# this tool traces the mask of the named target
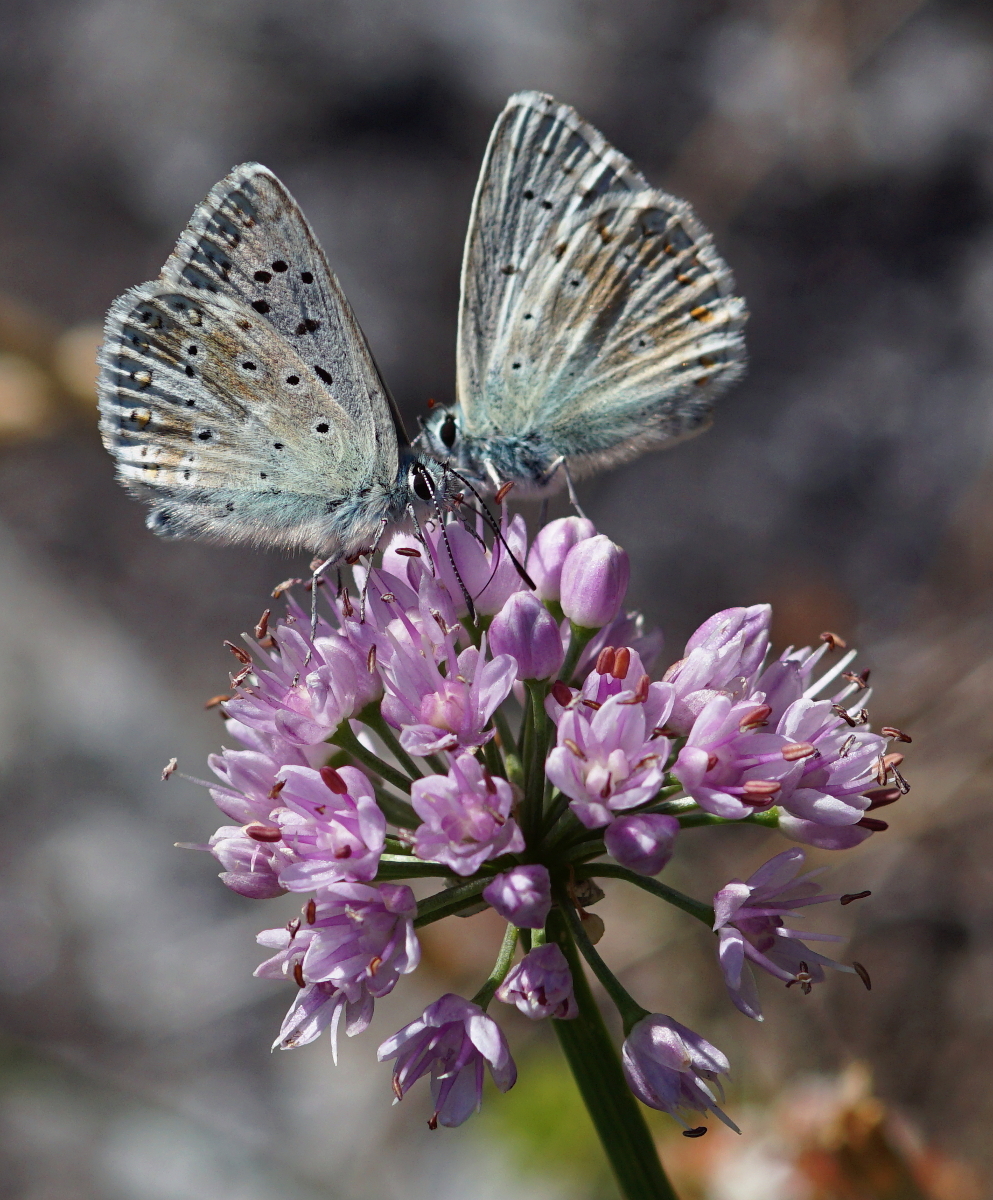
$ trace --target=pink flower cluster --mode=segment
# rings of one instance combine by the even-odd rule
[[[219,861],[226,886],[253,900],[299,892],[302,916],[258,938],[273,954],[256,973],[294,982],[299,989],[275,1044],[300,1047],[343,1021],[349,1036],[368,1028],[375,1005],[420,961],[415,922],[434,919],[431,900],[419,905],[403,879],[432,874],[445,882],[455,905],[490,904],[527,950],[472,1001],[448,994],[380,1048],[380,1058],[395,1058],[394,1087],[398,1099],[423,1074],[433,1078],[435,1124],[460,1124],[478,1104],[485,1066],[504,1090],[517,1076],[505,1039],[485,1009],[493,996],[533,1018],[575,1019],[578,1011],[568,962],[554,936],[554,912],[575,904],[575,867],[609,855],[626,879],[648,879],[666,867],[683,825],[760,820],[799,842],[834,850],[856,845],[886,825],[866,813],[901,795],[900,755],[887,755],[888,736],[868,731],[865,678],[848,671],[853,652],[823,669],[838,639],[769,659],[769,605],[724,610],[704,622],[660,680],[650,674],[662,640],[623,608],[629,573],[627,555],[579,516],[550,522],[529,545],[524,521],[504,515],[497,537],[487,537],[483,522],[430,525],[422,536],[395,535],[377,567],[354,568],[355,590],[323,588],[323,613],[315,622],[293,597],[283,620],[263,620],[242,651],[224,711],[227,733],[238,745],[211,757],[213,800],[229,820],[204,847]],[[733,1002],[749,1016],[762,1016],[749,962],[786,981],[817,982],[830,962],[808,950],[782,920],[797,905],[821,902],[806,877],[791,883],[804,854],[791,849],[742,882],[733,881],[715,898],[721,965]],[[710,1086],[727,1067],[723,1054],[672,1019],[656,1014],[637,1023],[624,1047],[625,1070],[636,1094],[655,1107],[720,1112]]]

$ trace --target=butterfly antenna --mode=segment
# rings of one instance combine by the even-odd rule
[[[438,497],[436,488],[429,472],[419,464],[417,469],[427,488],[438,519],[442,537],[450,563],[467,606],[469,618],[475,624],[477,620],[475,606],[456,564],[448,536],[442,509]]]
[[[480,504],[480,513],[501,545],[506,551],[519,575],[529,588],[536,591],[536,586],[507,543],[498,523],[486,505],[481,495],[466,478],[445,463],[444,470],[450,473],[469,489]]]

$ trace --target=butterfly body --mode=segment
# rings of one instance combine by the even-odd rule
[[[744,302],[733,294],[733,277],[687,204],[651,187],[630,162],[570,108],[534,91],[511,97],[491,136],[474,202],[463,266],[456,405],[432,412],[420,438],[426,450],[489,487],[510,479],[528,491],[560,485],[560,463],[577,476],[630,459],[645,450],[673,444],[708,427],[714,398],[744,372]]]

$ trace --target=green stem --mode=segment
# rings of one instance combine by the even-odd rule
[[[413,781],[423,776],[418,768],[411,756],[403,749],[395,733],[383,717],[377,702],[367,706],[358,715],[358,719],[370,727],[387,747],[395,759]]]
[[[456,913],[478,902],[479,895],[491,880],[492,876],[482,879],[456,885],[425,899],[418,904],[418,914],[413,923],[418,928]]]
[[[374,787],[378,805],[390,823],[399,827],[414,829],[418,827],[422,822],[412,807],[404,801],[392,795],[381,787]]]
[[[550,724],[543,705],[548,685],[541,681],[528,680],[524,682],[529,697],[525,715],[525,736],[522,751],[525,784],[524,788],[525,794],[522,809],[522,830],[528,847],[536,845],[540,831],[545,785],[544,765],[546,756],[547,728]]]
[[[583,651],[599,630],[580,627],[570,622],[571,634],[569,648],[558,677],[568,684],[571,680],[580,657]]]
[[[627,1200],[678,1200],[664,1172],[642,1110],[626,1083],[618,1056],[590,989],[574,942],[560,912],[552,911],[547,928],[549,939],[558,942],[569,964],[579,1016],[571,1020],[552,1019],[553,1026],[614,1173],[621,1192]]]
[[[411,780],[395,768],[386,763],[362,744],[350,727],[347,721],[343,721],[336,731],[326,741],[338,746],[396,788],[409,794],[411,787]]]
[[[639,1021],[650,1014],[634,1000],[607,966],[590,940],[575,909],[563,896],[559,901],[571,934],[583,956],[620,1012],[625,1034]]]
[[[472,1002],[478,1005],[485,1011],[493,997],[496,990],[504,980],[510,969],[516,950],[519,932],[512,924],[508,924],[505,931],[498,957],[488,978],[473,998]]]
[[[716,919],[713,907],[692,898],[660,882],[656,879],[638,874],[618,865],[605,863],[577,867],[575,871],[577,879],[608,877],[622,879],[677,907],[698,919],[712,929]]]
[[[743,818],[733,819],[722,818],[705,812],[694,812],[678,817],[681,829],[712,826],[717,825],[735,825],[750,824],[774,829],[778,828],[779,818],[779,810],[774,807],[761,813],[751,814]]]
[[[375,882],[411,878],[448,878],[451,872],[439,864],[422,862],[405,855],[383,854],[380,859]]]

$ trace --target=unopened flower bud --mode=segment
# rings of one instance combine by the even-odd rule
[[[651,876],[658,874],[671,858],[675,840],[680,828],[678,820],[674,817],[658,814],[642,814],[619,817],[610,824],[605,833],[605,842],[608,853],[621,865],[640,874]]]
[[[560,581],[564,562],[569,552],[578,542],[594,537],[596,532],[593,523],[587,519],[574,516],[551,521],[540,530],[535,539],[527,559],[527,570],[535,585],[536,595],[543,601],[558,601],[560,593]]]
[[[543,928],[551,907],[550,877],[546,867],[539,864],[517,866],[499,875],[483,890],[483,897],[504,919],[520,928]]]
[[[604,535],[598,535],[580,542],[569,551],[562,569],[560,599],[563,613],[575,625],[585,629],[599,629],[609,623],[620,611],[629,581],[630,567],[627,553]]]
[[[548,679],[557,672],[563,661],[564,653],[558,624],[536,595],[529,591],[520,591],[511,596],[494,618],[489,631],[489,644],[493,655],[510,654],[518,664],[517,679]]]

